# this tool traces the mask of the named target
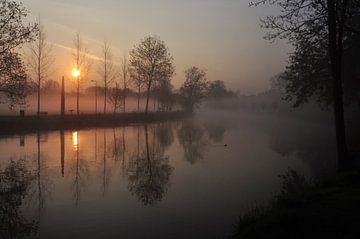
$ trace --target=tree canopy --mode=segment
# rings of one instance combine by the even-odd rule
[[[145,112],[147,113],[149,104],[150,92],[154,83],[166,79],[171,79],[175,72],[175,69],[173,65],[173,58],[170,53],[164,41],[160,40],[160,38],[156,36],[148,36],[138,45],[134,47],[134,49],[130,51],[130,57],[129,61],[130,71],[137,79],[141,79],[146,87],[147,92],[146,105]]]
[[[208,82],[206,76],[206,71],[202,70],[197,67],[191,67],[185,71],[185,81],[181,87],[180,89],[180,93],[182,97],[182,104],[185,109],[191,112],[195,111],[194,110],[201,102],[206,95],[208,87]]]
[[[29,24],[25,22],[28,12],[22,5],[23,4],[14,1],[6,0],[0,0],[0,92],[2,96],[6,96],[0,99],[3,103],[9,101],[10,108],[17,104],[24,104],[28,86],[27,82],[28,78],[26,73],[25,66],[17,50],[25,43],[33,41],[37,35],[38,29],[37,24]]]

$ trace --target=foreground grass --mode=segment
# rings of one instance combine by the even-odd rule
[[[306,181],[304,177],[300,176],[293,171],[289,171],[283,178],[284,182],[282,191],[273,199],[269,206],[265,207],[258,206],[254,208],[249,212],[242,216],[236,226],[234,234],[229,238],[255,238],[259,239],[264,238],[360,238],[360,175],[359,171],[343,173],[338,174],[334,179],[318,184]]]

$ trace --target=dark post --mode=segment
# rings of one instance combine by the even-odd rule
[[[64,116],[65,114],[65,91],[64,86],[65,88],[64,75],[62,78],[62,82],[61,97],[61,115]]]

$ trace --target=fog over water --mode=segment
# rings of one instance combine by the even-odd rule
[[[7,136],[0,139],[0,166],[2,172],[13,163],[18,162],[34,176],[29,179],[29,190],[24,193],[22,203],[18,209],[20,217],[15,218],[35,228],[30,237],[55,238],[157,238],[158,234],[165,238],[216,238],[229,234],[240,213],[246,211],[254,202],[265,203],[281,186],[281,179],[277,176],[289,169],[293,169],[311,178],[324,178],[336,170],[334,133],[331,123],[322,120],[323,113],[306,118],[299,114],[255,112],[242,110],[232,111],[207,109],[203,108],[194,117],[175,122],[141,125],[103,129],[91,129],[76,131],[57,131],[35,134]]]
[[[13,109],[9,109],[7,104],[0,104],[0,115],[14,115],[19,114],[19,109],[25,109],[25,113],[32,115],[36,114],[37,110],[37,95],[31,95],[27,97],[27,101],[25,106],[17,106]],[[56,115],[60,114],[60,108],[61,102],[60,93],[55,93],[53,94],[43,94],[41,98],[41,112],[46,112],[49,114]],[[95,113],[95,109],[96,101],[95,95],[87,94],[80,94],[80,113],[84,114],[89,113]],[[76,111],[76,102],[77,98],[75,93],[66,94],[66,98],[65,103],[66,107],[66,114],[71,114],[71,110],[75,115]],[[126,104],[126,112],[132,112],[137,111],[137,97],[128,96]],[[98,112],[103,113],[104,101],[104,97],[99,94],[97,103],[98,107]],[[146,98],[142,97],[140,101],[140,110],[144,111]],[[107,104],[107,113],[113,113],[113,106],[110,101]],[[150,99],[150,103],[149,110],[151,111],[154,109],[153,104],[154,103],[152,99]]]

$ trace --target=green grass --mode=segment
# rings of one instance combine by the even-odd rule
[[[230,238],[255,238],[259,239],[266,238],[360,238],[360,173],[356,171],[338,174],[334,179],[321,183],[309,182],[291,170],[283,177],[284,185],[282,190],[272,201],[268,206],[257,206],[245,214],[241,216],[235,227],[235,231]]]

